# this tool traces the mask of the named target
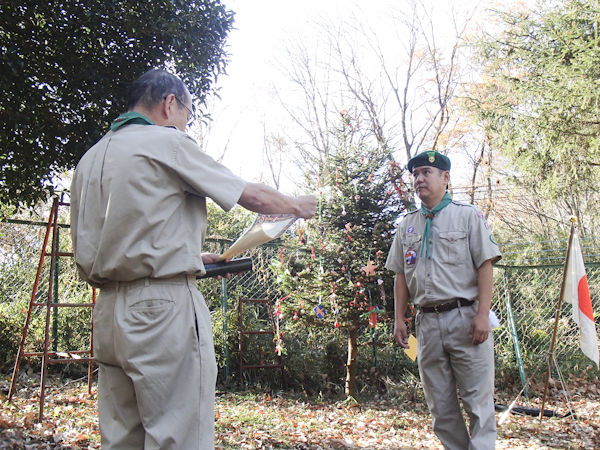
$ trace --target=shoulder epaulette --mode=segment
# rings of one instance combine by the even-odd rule
[[[459,206],[464,206],[472,208],[477,210],[479,209],[475,206],[469,203],[464,202],[455,200],[452,200],[452,203]]]

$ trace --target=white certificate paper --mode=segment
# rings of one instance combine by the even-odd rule
[[[281,236],[294,222],[298,218],[291,214],[269,215],[263,215],[259,214],[253,223],[232,245],[227,251],[217,259],[217,262],[232,258],[232,257],[249,249],[268,242]]]

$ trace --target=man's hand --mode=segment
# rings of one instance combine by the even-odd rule
[[[294,197],[283,194],[271,187],[263,184],[248,182],[237,203],[246,209],[262,214],[292,214],[299,218],[309,219],[313,217],[316,211],[317,202],[315,195],[305,195]]]
[[[473,345],[478,345],[486,341],[489,337],[490,329],[489,318],[487,314],[483,314],[477,313],[473,320],[471,324],[470,331],[470,337],[471,335]]]
[[[215,263],[220,256],[216,254],[212,253],[202,253],[201,257],[203,262],[203,264],[208,264]],[[220,276],[213,277],[220,281],[224,277],[219,275]],[[232,275],[228,273],[223,276],[228,279]],[[231,260],[226,258],[225,262],[229,262]]]
[[[316,212],[316,207],[317,203],[315,195],[304,195],[296,197],[298,204],[298,212],[297,216],[301,218],[308,219],[312,218]]]
[[[394,337],[396,341],[399,346],[406,349],[411,348],[408,344],[408,334],[406,324],[403,319],[401,322],[396,322],[395,325]]]

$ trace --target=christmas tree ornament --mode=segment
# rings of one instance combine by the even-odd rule
[[[387,305],[386,304],[386,297],[385,290],[383,285],[384,281],[382,279],[378,279],[377,282],[379,286],[379,291],[383,306]]]
[[[332,293],[330,296],[330,300],[332,314],[339,315],[338,298],[338,297],[335,291],[335,285],[332,281],[330,284],[332,288]]]
[[[326,311],[325,310],[321,305],[321,295],[319,295],[318,304],[314,309],[314,310],[316,314],[319,319],[323,319],[326,315]]]
[[[377,327],[377,314],[376,312],[372,312],[369,316],[369,325],[372,329]],[[378,311],[380,307],[376,306],[369,306],[367,311]]]
[[[321,305],[317,305],[314,309],[314,310],[316,314],[317,318],[322,319],[326,316],[326,312],[322,306]]]
[[[299,319],[297,311],[294,311],[293,320],[297,321]]]
[[[303,314],[305,314],[305,309],[304,300],[301,300],[301,309],[300,313]]]
[[[374,265],[371,260],[369,260],[366,266],[361,267],[361,271],[362,270],[365,272],[366,276],[375,276],[375,272],[376,270],[379,266],[378,265]]]
[[[276,344],[275,350],[278,356],[281,356],[285,351],[283,342],[282,337],[283,339],[283,333],[280,332],[279,325],[279,318],[277,317],[275,321],[276,328],[276,332],[274,340]]]

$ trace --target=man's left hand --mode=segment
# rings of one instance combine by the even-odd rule
[[[203,264],[210,264],[216,262],[220,255],[212,253],[202,253],[201,257],[203,262]],[[213,277],[220,281],[223,277],[227,278],[230,278],[230,274],[228,273],[223,276],[220,275],[215,277]],[[225,262],[229,262],[231,260],[226,258]]]
[[[489,319],[488,315],[481,314],[477,313],[471,324],[470,331],[470,337],[471,335],[473,345],[479,345],[487,340],[490,332],[490,328]]]

